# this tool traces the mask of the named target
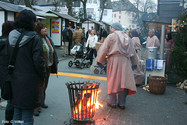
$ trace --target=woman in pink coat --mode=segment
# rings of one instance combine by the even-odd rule
[[[116,94],[118,94],[118,104],[119,108],[124,109],[125,109],[126,96],[129,95],[134,94],[136,93],[136,89],[134,77],[133,72],[131,66],[132,66],[130,58],[134,55],[135,51],[132,44],[130,37],[124,33],[121,24],[117,23],[114,23],[110,26],[112,26],[111,31],[112,33],[107,37],[102,45],[99,50],[97,55],[96,62],[103,63],[104,63],[106,55],[107,57],[108,55],[107,70],[107,75],[108,89],[109,99],[108,106],[113,107],[111,108],[116,108],[117,104]]]
[[[164,50],[166,54],[166,72],[168,72],[172,62],[171,60],[171,56],[173,51],[173,47],[175,46],[174,40],[172,38],[172,34],[171,33],[167,33],[166,36],[165,44],[164,49]]]
[[[141,64],[141,55],[142,51],[141,53],[142,47],[141,43],[140,45],[140,40],[138,36],[138,32],[136,30],[132,30],[132,34],[131,32],[132,36],[132,42],[138,58],[138,63],[137,68],[133,70],[135,79],[136,85],[141,85],[144,79],[144,73],[140,70],[142,69]]]

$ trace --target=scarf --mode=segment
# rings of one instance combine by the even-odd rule
[[[44,42],[42,39],[43,38],[41,38],[43,46],[44,56],[44,57],[46,61],[47,67],[48,65],[48,59],[49,61],[49,62],[53,63],[53,49],[51,44],[49,40],[46,36],[42,37],[44,38],[49,48],[49,53]],[[48,56],[48,54],[49,54],[49,55]]]

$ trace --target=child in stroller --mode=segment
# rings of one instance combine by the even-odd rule
[[[85,48],[83,48],[83,45],[79,43],[78,43],[76,44],[75,44],[73,48],[71,50],[70,54],[73,55],[74,59],[73,61],[69,61],[68,66],[71,67],[72,67],[73,63],[76,67],[80,67],[82,69],[85,67],[89,68],[90,66],[90,62],[88,62],[86,61],[90,59],[90,50],[91,52],[90,48],[88,51],[88,48],[86,52],[85,50],[84,52]]]

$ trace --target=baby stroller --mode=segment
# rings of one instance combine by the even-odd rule
[[[73,55],[74,59],[73,61],[69,61],[68,66],[71,67],[73,66],[73,64],[77,67],[81,68],[82,69],[85,67],[89,68],[90,66],[90,62],[87,62],[87,59],[88,61],[91,57],[90,58],[90,53],[91,49],[87,49],[86,52],[84,47],[83,49],[83,45],[79,43],[78,43],[76,44],[75,44],[73,48],[71,50],[70,54]]]
[[[94,73],[95,74],[106,74],[107,64],[106,60],[103,64],[96,62],[94,62],[93,67],[92,65],[91,69]]]

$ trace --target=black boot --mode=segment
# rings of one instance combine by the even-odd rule
[[[6,125],[12,125],[11,120],[13,119],[14,111],[15,110],[5,110],[5,120],[9,122],[7,123],[4,124]]]

